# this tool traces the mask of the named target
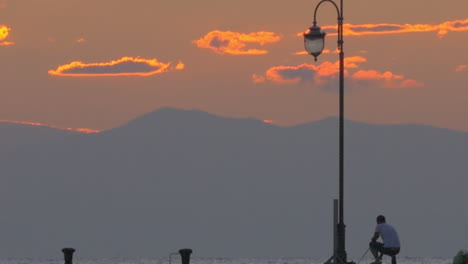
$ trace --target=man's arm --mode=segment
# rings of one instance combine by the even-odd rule
[[[374,235],[371,240],[372,242],[376,242],[376,241],[379,237],[379,233],[377,232],[375,232]]]

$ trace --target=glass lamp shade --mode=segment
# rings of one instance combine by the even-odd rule
[[[322,31],[320,27],[314,25],[314,26],[310,27],[309,30],[304,33],[304,42],[305,50],[317,60],[317,56],[319,56],[322,52],[324,48],[324,42],[326,33]]]

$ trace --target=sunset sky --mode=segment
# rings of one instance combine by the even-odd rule
[[[318,24],[328,32],[325,51],[315,63],[312,56],[304,54],[302,32],[312,25],[313,12],[318,0],[273,1],[261,0],[216,1],[212,0],[184,1],[136,0],[0,0],[0,121],[23,122],[30,124],[45,124],[60,128],[91,129],[86,131],[106,130],[123,124],[136,117],[163,107],[201,110],[228,117],[251,117],[284,126],[306,123],[338,114],[338,56],[336,52],[336,12],[332,5],[322,5],[318,15]],[[346,85],[345,114],[347,119],[382,124],[419,123],[468,132],[468,1],[395,0],[391,1],[359,0],[345,0],[345,65]]]

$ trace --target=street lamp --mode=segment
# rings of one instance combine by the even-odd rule
[[[317,57],[321,54],[324,48],[324,42],[326,33],[323,30],[322,32],[320,27],[316,26],[316,22],[314,22],[314,25],[308,29],[308,30],[304,35],[304,45],[306,50],[309,54],[314,56],[315,61],[317,61]]]
[[[316,18],[318,9],[323,3],[328,2],[332,4],[336,9],[338,16],[338,26],[337,31],[338,39],[337,43],[339,52],[339,208],[338,215],[339,219],[336,228],[337,232],[336,236],[337,242],[337,248],[333,257],[334,263],[347,263],[347,254],[345,248],[345,235],[344,212],[344,196],[343,192],[344,178],[344,150],[343,146],[344,140],[344,66],[343,35],[343,0],[340,0],[340,7],[332,0],[321,0],[317,5],[314,12],[314,17],[313,26],[308,29],[304,34],[304,45],[307,52],[314,57],[315,61],[317,61],[317,57],[321,54],[324,48],[324,41],[326,33],[322,31],[320,27],[317,26]]]

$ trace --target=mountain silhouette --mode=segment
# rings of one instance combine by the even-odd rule
[[[332,199],[337,198],[338,184],[338,118],[331,118],[292,127],[280,127],[253,119],[236,119],[217,116],[205,112],[164,108],[135,119],[119,127],[96,134],[79,134],[48,129],[39,131],[30,126],[0,127],[2,148],[0,194],[2,237],[0,241],[0,255],[7,257],[50,257],[56,255],[58,249],[68,246],[77,248],[80,256],[103,257],[137,257],[165,256],[182,247],[192,247],[197,256],[236,257],[305,257],[328,258],[332,248]],[[345,121],[345,222],[347,226],[347,246],[349,258],[358,258],[366,248],[374,229],[376,215],[383,213],[399,232],[402,242],[402,256],[452,256],[466,241],[466,225],[468,221],[466,164],[468,155],[468,133],[421,125],[376,125]],[[14,129],[28,131],[15,134]]]
[[[77,135],[77,132],[62,130],[57,129],[44,126],[39,126],[19,124],[15,123],[4,122],[0,122],[0,129],[1,133],[0,142],[0,148],[4,149],[16,149],[20,147],[31,145],[38,144],[49,141],[56,141],[71,135]]]

